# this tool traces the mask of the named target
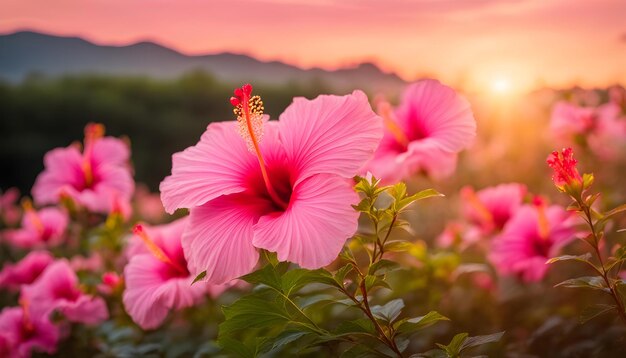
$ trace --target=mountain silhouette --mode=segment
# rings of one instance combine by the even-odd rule
[[[22,31],[10,34],[0,35],[0,79],[11,82],[20,82],[30,74],[36,73],[53,77],[66,75],[93,74],[117,76],[146,76],[159,79],[175,78],[187,72],[201,70],[210,73],[219,80],[232,83],[250,82],[279,85],[289,83],[300,83],[317,81],[337,89],[361,88],[375,92],[396,89],[405,83],[395,74],[382,72],[375,64],[363,63],[355,67],[331,71],[318,68],[304,69],[277,61],[265,62],[246,55],[225,53],[189,56],[152,42],[141,42],[124,46],[106,46],[98,45],[77,37],[63,37],[28,31]]]

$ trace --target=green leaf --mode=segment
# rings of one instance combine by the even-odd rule
[[[466,349],[482,345],[489,343],[497,342],[501,339],[505,332],[494,333],[494,334],[478,336],[470,337],[465,340],[464,341],[460,348],[460,352]]]
[[[600,276],[586,276],[567,280],[555,285],[555,287],[578,288],[587,288],[592,289],[599,290],[610,293],[610,289],[606,285],[604,279]]]
[[[383,287],[388,289],[392,289],[391,288],[380,276],[376,276],[370,275],[369,274],[365,276],[365,281],[366,287],[368,291],[373,288],[378,287]]]
[[[626,211],[626,204],[623,204],[605,213],[604,214],[604,220],[619,213],[624,212]]]
[[[391,241],[387,242],[384,246],[385,251],[396,252],[403,252],[408,251],[415,246],[412,242],[405,241],[403,240],[401,241]]]
[[[371,265],[368,271],[369,275],[383,275],[389,272],[396,270],[400,268],[399,264],[393,261],[384,259],[382,259]]]
[[[587,322],[592,319],[604,314],[608,313],[617,309],[617,306],[613,305],[601,304],[595,304],[587,307],[583,310],[579,319],[580,323],[583,324]]]
[[[371,204],[371,200],[368,198],[364,198],[356,205],[352,205],[353,208],[357,211],[366,213],[370,211]]]
[[[344,282],[347,275],[353,270],[353,266],[349,264],[340,268],[335,272],[334,277],[335,282],[342,287],[343,287]]]
[[[272,345],[270,349],[264,353],[276,353],[282,348],[286,345],[296,341],[301,338],[305,336],[310,334],[310,332],[295,330],[288,330],[281,333],[269,341]]]
[[[314,270],[298,269],[293,269],[285,273],[282,278],[282,282],[281,286],[284,293],[288,296],[293,292],[296,292],[304,286],[311,283],[319,283],[320,280],[325,281],[327,277],[332,277],[330,273],[323,269]]]
[[[414,202],[428,198],[435,197],[440,197],[445,196],[434,189],[425,189],[413,195],[397,200],[396,207],[397,212],[402,210]]]
[[[594,180],[594,175],[590,173],[584,173],[583,176],[583,189],[587,189],[593,184]]]
[[[377,334],[376,330],[371,320],[364,318],[360,318],[355,320],[342,322],[333,333],[340,336],[342,335],[355,334],[364,334],[362,333],[371,334]]]
[[[550,259],[545,263],[550,264],[560,261],[564,261],[573,260],[588,263],[592,256],[591,253],[586,253],[582,255],[564,255],[556,257]]]
[[[270,264],[266,265],[260,269],[249,274],[242,276],[241,279],[249,283],[254,284],[263,284],[278,290],[282,290],[282,281],[281,274],[287,270],[289,263],[278,263],[277,267]]]
[[[425,315],[408,319],[404,319],[399,321],[395,323],[394,327],[398,333],[412,333],[416,331],[427,327],[437,322],[442,321],[449,321],[449,319],[435,311],[431,311]]]
[[[239,340],[228,337],[222,337],[219,341],[219,345],[226,351],[230,353],[235,356],[243,358],[252,358],[257,357],[256,347],[253,348],[243,343]]]
[[[440,348],[445,350],[449,356],[454,357],[458,357],[461,351],[462,347],[464,343],[468,337],[468,333],[460,333],[455,335],[451,341],[448,345],[437,344]]]
[[[377,305],[371,307],[371,311],[374,316],[380,319],[389,323],[393,323],[399,316],[404,305],[404,301],[399,298],[390,301],[385,304],[381,306]]]
[[[201,280],[205,278],[207,273],[206,271],[207,270],[203,271],[195,277],[192,283],[192,285]]]
[[[225,336],[237,331],[255,328],[263,328],[286,324],[292,320],[289,314],[282,305],[275,301],[253,295],[249,295],[241,298],[229,306],[222,308],[226,318],[224,322],[219,325],[219,330],[218,343]]]

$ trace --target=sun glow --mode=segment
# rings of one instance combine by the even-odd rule
[[[510,92],[512,88],[512,86],[510,80],[506,78],[501,77],[493,80],[491,84],[491,91],[497,94],[505,94]]]

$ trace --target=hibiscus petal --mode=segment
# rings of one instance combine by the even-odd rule
[[[107,213],[111,212],[116,205],[124,205],[123,203],[129,201],[134,189],[134,182],[128,169],[124,167],[109,165],[104,165],[98,168],[100,179],[97,184],[93,189],[86,189],[76,193],[75,198],[79,203],[94,212]],[[72,195],[72,191],[68,191],[68,194]]]
[[[108,319],[109,315],[105,301],[100,297],[82,295],[75,301],[64,301],[59,303],[56,309],[64,315],[69,321],[73,322],[82,323],[88,325],[96,325]]]
[[[162,275],[165,263],[158,260],[149,254],[141,254],[133,257],[124,270],[124,275],[126,282],[126,287],[123,297],[123,302],[126,310],[136,323],[144,329],[155,329],[165,320],[169,311],[173,309],[178,309],[194,305],[206,293],[206,286],[202,283],[192,284],[192,277],[180,278],[167,278]]]
[[[372,155],[378,145],[383,134],[382,127],[382,121],[372,110],[365,94],[360,91],[355,91],[350,95],[342,96],[322,95],[313,100],[308,100],[304,98],[295,98],[293,104],[288,107],[280,117],[279,128],[281,137],[289,162],[293,164],[299,174],[298,182],[312,175],[320,173],[334,174],[348,178],[354,176]]]
[[[84,181],[81,166],[82,156],[76,147],[68,146],[70,147],[53,149],[45,155],[44,160],[45,170],[38,176],[32,189],[32,194],[34,199],[37,204],[46,204],[57,203],[59,196],[65,186],[80,185]]]
[[[264,214],[272,210],[271,204],[267,201],[245,194],[233,194],[215,199],[201,206],[190,210],[190,221],[182,239],[182,244],[189,269],[194,276],[205,270],[207,273],[204,279],[213,284],[221,284],[252,271],[258,260],[258,252],[252,244],[253,232],[253,224]]]
[[[352,189],[350,184],[345,179],[335,175],[320,174],[308,178],[295,187],[290,206],[284,213],[275,213],[261,217],[254,227],[254,237],[253,244],[257,247],[276,252],[279,260],[294,262],[307,269],[314,269],[328,265],[337,257],[347,238],[351,237],[357,230],[359,214],[349,205],[358,203],[358,196]]]
[[[450,152],[457,152],[469,146],[473,141],[476,135],[476,122],[473,116],[469,102],[464,98],[456,93],[453,89],[435,80],[423,80],[408,86],[404,93],[401,103],[396,112],[396,116],[399,120],[398,124],[412,137],[418,135],[435,139],[442,150]]]
[[[167,212],[172,213],[179,208],[190,208],[201,205],[219,196],[244,191],[246,187],[245,182],[246,175],[254,166],[258,166],[257,160],[248,150],[244,141],[238,134],[236,122],[211,123],[197,144],[173,155],[172,161],[173,163],[172,174],[164,179],[160,186],[161,198]]]
[[[127,164],[130,158],[130,150],[128,145],[123,140],[112,137],[105,137],[95,141],[93,145],[92,154],[92,162],[98,165],[113,165],[122,166]]]

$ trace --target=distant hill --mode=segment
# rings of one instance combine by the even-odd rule
[[[245,55],[224,53],[195,56],[188,56],[173,50],[151,42],[142,42],[125,46],[100,46],[80,38],[55,36],[33,32],[24,31],[0,36],[0,78],[12,82],[19,82],[32,73],[39,73],[49,76],[84,74],[97,74],[121,76],[148,76],[154,78],[175,78],[186,72],[197,70],[202,70],[210,73],[220,80],[230,82],[261,82],[267,84],[282,84],[290,82],[298,82],[319,81],[338,89],[362,88],[373,91],[387,91],[395,89],[404,84],[403,80],[393,73],[383,73],[375,64],[365,63],[353,68],[347,68],[331,71],[315,68],[307,70],[276,61],[264,62]]]

